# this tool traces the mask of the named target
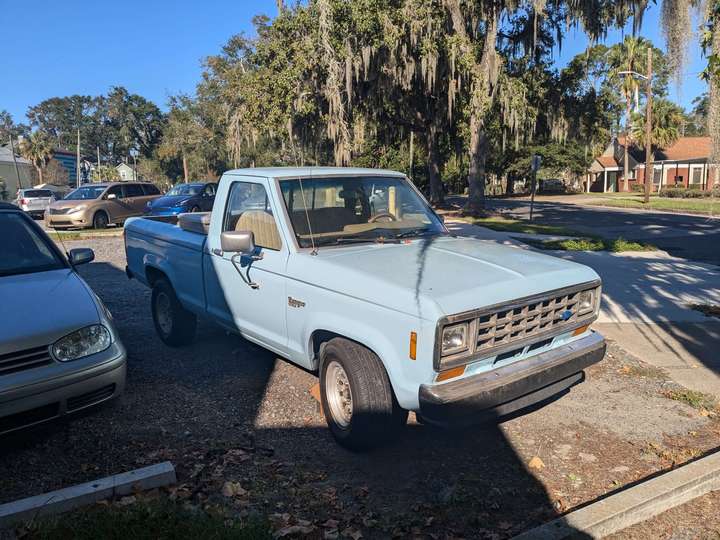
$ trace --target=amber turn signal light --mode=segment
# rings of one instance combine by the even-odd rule
[[[415,332],[411,332],[410,335],[409,356],[411,360],[416,360],[417,350],[417,333]]]
[[[573,332],[573,336],[577,336],[585,332],[589,327],[589,325],[585,325],[583,326],[578,328]]]
[[[465,371],[465,366],[459,366],[439,373],[436,379],[436,382],[440,382],[463,375]]]

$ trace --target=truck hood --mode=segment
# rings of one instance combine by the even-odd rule
[[[158,198],[151,201],[150,207],[155,208],[170,207],[174,207],[190,201],[196,202],[197,196],[189,195],[177,195],[173,196],[163,196]]]
[[[597,274],[589,267],[522,248],[499,245],[493,242],[461,237],[437,237],[428,239],[415,240],[405,244],[372,244],[349,247],[320,249],[318,255],[302,254],[289,269],[292,276],[310,283],[429,320],[434,320],[440,317],[599,279]]]
[[[2,321],[0,325],[0,354],[51,344],[61,337],[77,329],[99,322],[100,318],[95,302],[88,288],[79,276],[69,269],[59,269],[51,271],[0,277],[0,290]]]

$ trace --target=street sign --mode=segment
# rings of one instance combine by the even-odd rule
[[[531,168],[533,173],[537,173],[541,167],[541,163],[542,159],[540,155],[534,155],[532,158],[532,163]]]

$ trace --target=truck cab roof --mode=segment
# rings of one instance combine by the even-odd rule
[[[406,175],[396,171],[381,169],[346,167],[261,167],[259,168],[250,168],[236,169],[228,171],[224,174],[231,175],[237,175],[274,178],[323,177],[352,176],[389,176],[402,177]]]

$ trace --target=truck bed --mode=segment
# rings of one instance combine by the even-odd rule
[[[151,285],[153,280],[161,273],[166,275],[171,281],[180,300],[187,308],[200,313],[204,312],[206,304],[204,269],[204,259],[206,235],[200,232],[189,231],[165,218],[130,218],[125,224],[125,245],[127,260],[127,274],[147,285]]]

